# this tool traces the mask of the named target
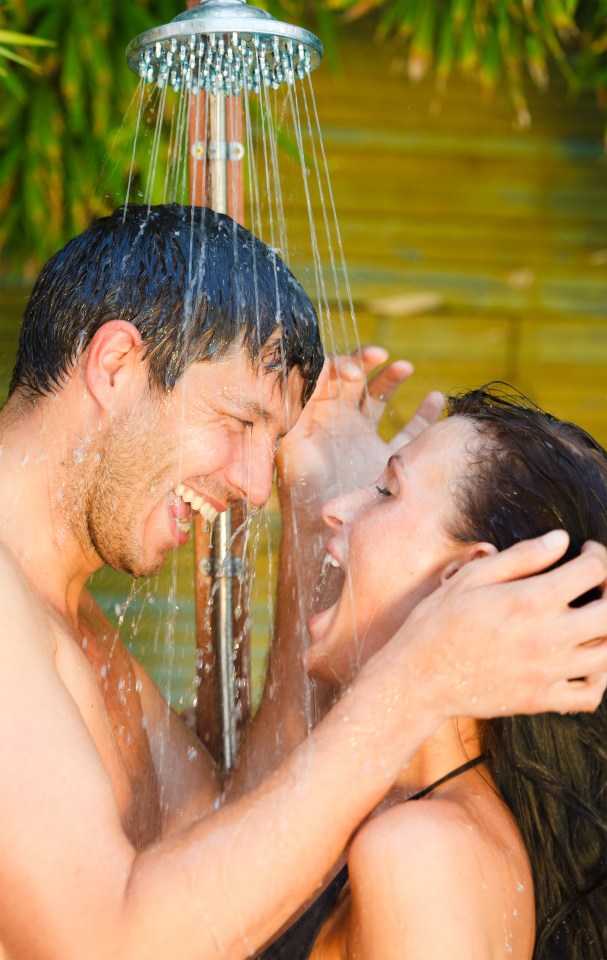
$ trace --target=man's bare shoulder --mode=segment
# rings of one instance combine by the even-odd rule
[[[21,567],[13,554],[4,543],[0,541],[0,589],[7,589],[11,587],[16,587],[24,591],[28,588],[27,580]]]
[[[53,652],[53,639],[44,610],[42,600],[30,583],[25,573],[15,557],[5,544],[0,543],[0,608],[2,612],[3,636],[7,642],[13,637],[19,640],[20,644],[31,644],[48,654]],[[3,644],[5,652],[13,648],[10,642]]]

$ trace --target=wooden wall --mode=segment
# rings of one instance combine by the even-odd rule
[[[418,382],[411,389],[415,396],[434,386],[447,390],[505,378],[556,415],[574,419],[607,444],[607,165],[602,142],[605,120],[591,95],[573,101],[556,76],[548,93],[531,97],[532,126],[527,131],[515,131],[508,97],[501,91],[490,101],[468,80],[454,77],[440,100],[431,81],[416,86],[403,77],[398,44],[379,45],[361,33],[344,47],[342,76],[336,78],[322,67],[313,79],[362,340],[376,340],[417,364]]]

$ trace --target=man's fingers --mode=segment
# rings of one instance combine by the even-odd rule
[[[520,542],[498,553],[466,565],[452,578],[453,583],[456,579],[465,578],[479,584],[503,582],[524,578],[543,571],[558,561],[564,555],[570,539],[564,530],[554,530],[542,536]]]
[[[554,530],[540,537],[523,541],[473,564],[468,564],[460,571],[461,575],[479,584],[511,581],[525,578],[541,573],[541,578],[529,584],[528,599],[535,599],[539,602],[546,602],[551,598],[557,598],[568,605],[592,589],[600,589],[604,596],[603,600],[597,600],[575,610],[581,616],[577,619],[594,619],[596,623],[596,638],[607,634],[607,549],[598,543],[589,543],[583,547],[580,554],[553,570],[547,570],[562,557],[569,543],[568,534],[562,530]]]
[[[438,391],[432,391],[421,402],[410,421],[396,434],[390,443],[390,448],[393,452],[411,440],[429,426],[439,420],[444,408],[445,398],[443,394]]]
[[[542,577],[543,586],[549,587],[554,596],[561,597],[564,602],[571,603],[589,591],[596,588],[603,589],[607,575],[607,553],[604,557],[598,552],[589,552],[581,554],[554,570],[549,572]],[[601,608],[607,612],[607,604],[596,600],[596,605],[591,603],[579,609],[590,616],[600,613]],[[604,629],[597,631],[597,636],[604,634],[607,630],[607,623],[603,624]]]
[[[603,639],[600,643],[581,644],[572,649],[568,655],[570,664],[567,669],[570,678],[584,678],[587,683],[593,677],[595,681],[607,673],[607,641]]]
[[[594,588],[602,589],[607,578],[607,550],[596,543],[595,549],[589,549],[555,569],[544,572],[561,558],[565,552],[569,542],[567,532],[556,530],[535,539],[523,541],[503,551],[464,568],[462,572],[478,583],[502,582],[515,580],[542,573],[541,578],[529,584],[529,599],[547,603],[550,598],[557,598],[567,605]],[[578,610],[584,612],[586,617],[596,617],[599,625],[602,617],[607,617],[607,610],[597,605],[590,604]],[[607,623],[603,623],[602,629],[598,629],[594,636],[602,636],[606,631]]]
[[[604,545],[595,541],[587,541],[582,545],[581,554],[585,556],[591,556],[596,557],[605,565],[605,578],[601,586],[602,592],[604,596],[607,596],[607,549]]]
[[[562,681],[555,684],[547,695],[542,698],[542,707],[545,712],[573,713],[584,712],[594,712],[599,706],[604,696],[607,683],[607,674],[603,674],[595,678],[577,681]]]

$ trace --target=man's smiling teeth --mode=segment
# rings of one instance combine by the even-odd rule
[[[325,569],[330,566],[337,568],[341,568],[341,564],[329,553],[326,553],[325,557],[323,561],[323,568]]]
[[[219,512],[209,504],[205,499],[183,484],[180,484],[175,487],[174,493],[178,496],[186,503],[190,504],[193,511],[199,512],[205,521],[209,524],[213,524]],[[187,522],[189,527],[189,521],[181,521],[178,523]],[[186,533],[186,528],[182,528]]]

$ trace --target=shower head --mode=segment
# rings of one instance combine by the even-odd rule
[[[191,93],[205,92],[213,94],[237,95],[243,90],[251,90],[257,93],[264,87],[276,89],[284,83],[291,84],[304,77],[320,64],[322,57],[322,45],[316,36],[303,28],[278,21],[267,12],[246,4],[246,0],[202,0],[201,4],[181,14],[169,23],[152,29],[136,37],[127,48],[127,65],[144,80],[161,88],[170,86],[176,91],[186,88]]]

